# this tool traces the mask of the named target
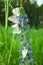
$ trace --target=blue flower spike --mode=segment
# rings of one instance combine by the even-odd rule
[[[28,55],[30,59],[29,60],[30,62],[29,62],[30,63],[29,65],[31,65],[32,64],[33,65],[34,62],[34,58],[32,58],[33,51],[31,50],[32,49],[32,46],[30,44],[27,43],[32,39],[28,37],[25,38],[26,42],[24,42],[22,37],[24,37],[24,36],[27,33],[28,34],[30,33],[30,30],[28,28],[30,25],[28,24],[28,17],[27,17],[27,14],[24,15],[24,17],[21,18],[21,17],[18,17],[19,23],[17,24],[22,25],[22,23],[24,24],[24,26],[21,26],[21,29],[23,33],[20,34],[20,36],[21,38],[19,39],[21,42],[22,45],[23,45],[23,48],[21,46],[20,49],[19,49],[22,55],[22,59],[20,60],[20,64],[24,64],[25,62],[24,62],[25,60],[28,59]],[[26,24],[23,23],[23,20]],[[24,19],[22,20],[22,19]],[[27,30],[25,31],[25,30]],[[21,21],[22,21],[22,22]],[[23,31],[24,31],[24,32]]]

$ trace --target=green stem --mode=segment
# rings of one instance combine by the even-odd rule
[[[5,4],[5,29],[7,29],[8,23],[8,1],[6,1]]]
[[[8,8],[9,4],[8,0],[7,0],[3,3],[5,3],[5,45],[6,43],[7,37],[7,33],[8,21]]]
[[[12,50],[14,39],[14,34],[12,37],[12,41],[9,52],[8,63],[8,65],[9,65],[11,57],[11,54]]]

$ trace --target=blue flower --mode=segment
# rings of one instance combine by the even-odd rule
[[[27,22],[28,22],[28,18],[24,20],[26,21]]]
[[[22,59],[21,61],[20,59],[20,64],[23,64],[24,63],[24,59]]]
[[[19,50],[21,51],[19,52],[22,52],[23,48],[21,46]]]
[[[26,27],[22,26],[21,28],[22,30],[26,30]]]
[[[27,43],[29,40],[30,42],[30,38],[26,38]]]
[[[21,42],[21,45],[22,43],[25,47],[26,45],[26,43],[25,42]]]
[[[23,18],[25,20],[28,18],[26,13]]]
[[[18,20],[21,21],[23,19],[19,16],[18,15]]]
[[[21,33],[20,36],[24,36],[25,35]]]
[[[26,13],[23,18],[24,20],[28,22],[28,18]]]
[[[30,58],[30,64],[33,64],[34,62],[34,58]]]
[[[34,51],[28,51],[27,55],[31,55],[33,52]]]

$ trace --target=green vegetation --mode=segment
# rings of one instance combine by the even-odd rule
[[[6,32],[7,33],[6,37],[7,35],[6,44],[5,43],[5,32],[3,27],[1,25],[0,27],[0,65],[19,65],[20,55],[19,49],[20,45],[20,41],[19,40],[20,36],[18,35],[14,35],[13,37],[12,32],[12,28],[8,27],[8,28]],[[31,39],[32,40],[28,43],[32,45],[33,54],[34,60],[34,65],[43,65],[43,29],[35,30],[37,29],[31,29],[31,30],[30,34],[28,34],[28,38],[29,36]],[[10,29],[10,30],[9,31],[9,29]],[[26,37],[26,36],[25,35],[25,37]]]

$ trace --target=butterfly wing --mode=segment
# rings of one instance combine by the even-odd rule
[[[18,25],[19,24],[16,24],[12,25],[13,29],[14,27],[13,34],[20,34],[21,32],[21,30]]]
[[[22,52],[23,59],[24,58],[25,58],[27,54],[28,50],[26,49],[25,48]]]
[[[13,34],[20,34],[21,32],[21,30],[14,29]]]
[[[17,23],[17,25],[19,21],[18,20],[16,16],[17,15],[12,15],[14,16],[11,16],[7,19],[10,21],[14,23]]]
[[[20,8],[18,6],[16,9],[15,7],[12,11],[12,13],[16,15],[17,16],[21,15],[20,14]]]

